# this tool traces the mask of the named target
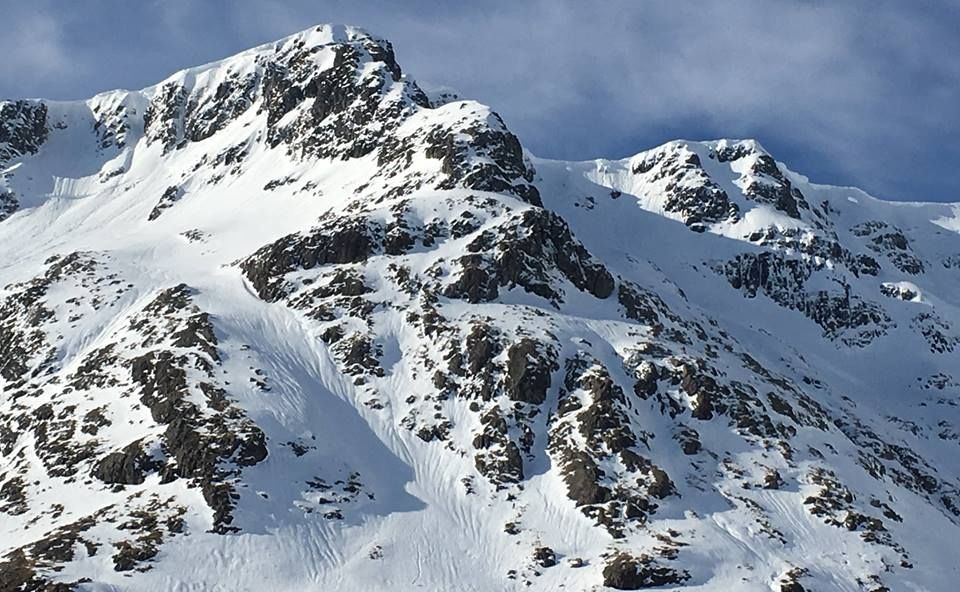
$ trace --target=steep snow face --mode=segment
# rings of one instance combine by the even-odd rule
[[[670,588],[688,590],[954,590],[959,569],[954,542],[960,533],[957,367],[960,245],[954,205],[885,203],[853,189],[816,185],[786,168],[754,141],[673,142],[621,161],[561,162],[533,159],[490,108],[440,92],[429,97],[401,72],[389,43],[355,28],[323,26],[172,77],[143,91],[115,91],[75,104],[31,100],[0,104],[0,514],[0,590],[558,590]]]

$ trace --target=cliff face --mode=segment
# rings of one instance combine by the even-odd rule
[[[391,45],[356,28],[324,26],[179,74],[142,91],[113,91],[82,102],[0,101],[0,514],[0,590],[322,589],[327,590],[681,589],[698,590],[953,590],[960,528],[960,464],[957,460],[960,242],[955,205],[884,203],[853,189],[814,185],[751,141],[673,142],[621,161],[557,162],[530,157],[497,114],[474,101],[434,101],[401,72]]]

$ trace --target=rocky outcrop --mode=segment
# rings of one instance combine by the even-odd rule
[[[720,146],[710,155],[720,162],[732,162],[744,159],[749,163],[739,179],[745,196],[755,201],[769,204],[793,218],[801,219],[801,209],[806,210],[810,209],[802,193],[795,188],[779,168],[773,158],[753,142],[741,142],[730,145],[726,144]]]
[[[259,295],[267,301],[277,301],[288,291],[283,277],[288,273],[300,269],[311,269],[319,265],[356,263],[365,260],[382,244],[383,228],[361,216],[346,220],[339,217],[330,216],[322,220],[318,227],[308,233],[290,235],[262,248],[241,263],[241,268]]]
[[[851,287],[843,277],[833,278],[838,286],[836,291],[819,290],[811,292],[806,285],[810,277],[821,270],[819,265],[802,259],[790,258],[775,252],[747,253],[714,268],[726,277],[731,286],[751,299],[761,292],[782,307],[800,311],[822,328],[826,336],[854,346],[864,346],[885,333],[892,325],[892,321],[881,306],[852,292]]]
[[[588,355],[582,353],[566,362],[564,387],[559,396],[557,412],[551,422],[548,449],[560,468],[569,496],[585,515],[594,519],[616,538],[623,538],[626,530],[643,524],[657,508],[657,501],[677,493],[667,473],[639,453],[638,448],[646,443],[646,435],[635,427],[630,418],[629,405],[624,391],[612,378],[608,370]]]
[[[144,310],[144,316],[133,320],[130,325],[145,337],[144,344],[154,346],[153,350],[128,361],[131,379],[140,392],[140,398],[156,423],[166,427],[161,440],[166,459],[152,463],[138,461],[157,470],[163,482],[183,478],[201,489],[204,498],[214,512],[214,532],[229,532],[235,494],[229,480],[238,473],[239,468],[256,464],[267,457],[266,438],[262,431],[229,402],[213,371],[219,359],[215,335],[208,316],[192,305],[190,289],[183,284],[161,292]],[[108,469],[126,471],[128,463],[138,463],[137,456],[131,458],[130,451],[124,451],[124,457],[109,456],[100,462],[96,471],[112,476]],[[188,393],[197,388],[206,398],[206,409],[199,407]],[[200,369],[206,380],[193,382],[191,369]],[[168,343],[178,350],[172,350],[160,346]],[[134,479],[141,476],[133,464]]]
[[[613,556],[605,565],[603,571],[603,582],[604,586],[618,590],[635,590],[651,588],[658,588],[663,586],[681,584],[689,578],[689,574],[659,565],[654,559],[648,556],[635,557],[627,553],[620,553]]]
[[[586,251],[582,244],[574,238],[565,222],[557,215],[542,209],[526,209],[496,228],[479,234],[466,248],[471,253],[461,257],[456,261],[460,268],[453,282],[446,287],[444,294],[474,302],[494,300],[498,295],[500,286],[510,288],[518,286],[555,304],[563,302],[563,293],[556,285],[556,279],[563,278],[580,290],[602,299],[607,298],[613,292],[614,282],[612,275]]]
[[[165,210],[171,207],[182,198],[184,192],[182,188],[178,186],[169,186],[164,192],[157,203],[148,216],[148,221],[152,221],[158,218],[163,212]]]
[[[48,111],[47,105],[38,101],[20,100],[11,102],[0,101],[0,166],[12,159],[17,157],[35,154],[47,139],[49,132],[49,127],[47,119]]]
[[[121,451],[113,452],[105,456],[96,463],[92,472],[93,476],[107,484],[113,484],[136,485],[144,482],[146,472],[153,468],[151,460],[142,450],[140,442],[134,442]]]
[[[20,202],[15,192],[7,186],[7,174],[4,170],[8,162],[14,159],[35,154],[46,141],[49,134],[48,109],[45,103],[37,101],[20,100],[11,102],[0,101],[0,223],[19,209]]]
[[[531,205],[542,206],[539,190],[532,184],[534,173],[532,168],[526,161],[519,140],[508,130],[500,117],[493,113],[485,120],[475,122],[462,129],[448,130],[439,127],[426,131],[425,140],[427,147],[424,153],[428,158],[441,160],[441,171],[448,177],[436,187],[442,189],[466,188],[497,193],[512,193]]]
[[[7,218],[18,210],[20,205],[19,201],[14,193],[0,188],[0,222]]]
[[[632,162],[632,173],[652,183],[662,184],[665,196],[663,204],[664,210],[678,216],[682,222],[693,229],[701,231],[705,229],[705,225],[729,219],[736,219],[739,214],[736,204],[732,203],[725,191],[714,182],[704,170],[699,156],[680,144],[671,144],[664,148],[651,153],[645,154],[643,158]]]
[[[540,404],[544,402],[550,385],[550,374],[556,367],[553,361],[555,354],[530,338],[523,338],[507,350],[507,365],[504,388],[507,395],[511,400],[534,404]]]

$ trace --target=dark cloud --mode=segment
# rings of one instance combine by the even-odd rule
[[[690,2],[651,0],[541,0],[468,3],[382,0],[173,0],[58,2],[0,0],[7,32],[0,40],[0,96],[83,97],[108,88],[147,86],[177,69],[212,60],[322,22],[356,23],[393,41],[407,73],[432,84],[450,86],[499,110],[532,151],[542,156],[575,159],[624,156],[673,138],[756,137],[779,158],[818,181],[862,186],[878,196],[894,199],[960,200],[960,176],[952,172],[960,150],[954,139],[960,131],[960,35],[960,8],[953,0],[911,2],[840,0],[725,0]]]

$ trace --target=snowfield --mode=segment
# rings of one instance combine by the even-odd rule
[[[353,27],[321,26],[205,66],[185,70],[146,90],[109,92],[79,103],[32,100],[0,103],[0,591],[600,590],[953,592],[960,572],[960,333],[960,204],[890,203],[854,189],[813,184],[751,140],[675,141],[619,161],[560,162],[530,155],[493,110],[443,89],[429,95],[401,71],[390,43]]]

